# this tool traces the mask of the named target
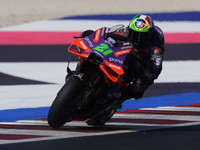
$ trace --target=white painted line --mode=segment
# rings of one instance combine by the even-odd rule
[[[65,77],[67,73],[66,70],[67,66],[67,62],[23,62],[7,63],[1,62],[0,65],[0,69],[2,73],[5,73],[11,75],[24,78],[29,79],[47,82],[54,83],[58,83],[63,84],[64,82]],[[200,67],[200,60],[196,61],[164,61],[163,64],[163,69],[160,75],[157,80],[154,81],[157,83],[167,83],[188,82],[200,82],[200,69],[196,69]],[[72,62],[74,63],[70,63],[70,67],[73,71],[75,68],[77,63]]]
[[[194,107],[189,107],[185,106],[187,107],[164,107],[150,108],[142,108],[139,110],[154,110],[159,111],[157,110],[162,111],[186,111],[189,112],[187,111],[192,112],[199,112],[199,116],[200,114],[200,108]]]
[[[105,21],[101,20],[42,20],[44,21],[39,21],[28,23],[12,26],[8,27],[0,28],[0,31],[55,31],[59,32],[68,31],[83,31],[88,29],[97,30],[98,28],[105,27],[111,27],[118,24],[122,24],[126,26],[128,25],[130,21],[126,21],[116,20],[117,21],[109,20]],[[200,32],[200,22],[182,21],[155,21],[155,25],[159,26],[163,31],[164,32],[184,32],[182,33]]]
[[[172,114],[174,115],[170,114],[116,114],[112,117],[115,118],[123,118],[138,119],[155,119],[170,120],[175,120],[190,121],[196,121],[200,122],[200,116],[188,115],[178,115]]]
[[[60,88],[64,85],[65,81],[67,63],[60,62],[60,63],[48,62],[42,63],[44,62],[22,62],[16,63],[0,63],[0,68],[1,72],[11,75],[23,78],[28,79],[53,83],[57,83],[58,84],[40,85],[26,85],[4,86],[0,86],[1,99],[0,102],[0,110],[22,108],[30,108],[43,107],[50,106]],[[200,70],[195,68],[197,68],[200,66],[200,61],[165,61],[163,64],[163,70],[158,78],[154,83],[166,83],[189,82],[187,83],[196,82],[200,82]],[[71,63],[70,65],[73,70],[77,63]]]

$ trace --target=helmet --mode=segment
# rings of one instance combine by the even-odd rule
[[[150,16],[144,15],[136,15],[131,21],[129,24],[128,28],[129,30],[129,37],[134,46],[138,47],[137,46],[141,47],[149,43],[153,35],[154,25],[153,21]]]

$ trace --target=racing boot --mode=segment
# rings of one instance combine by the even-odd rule
[[[87,124],[90,125],[96,126],[101,125],[103,125],[108,122],[118,109],[122,108],[122,103],[125,101],[122,97],[117,103],[107,110],[100,114],[94,117],[87,120],[86,121]]]
[[[126,98],[126,94],[125,92],[121,92],[119,93],[118,92],[114,93],[111,97],[117,99],[118,99],[117,103],[107,110],[100,114],[87,120],[86,121],[87,124],[90,125],[96,126],[99,125],[103,125],[110,120],[110,119],[115,113],[118,109],[122,108],[122,103],[126,100],[127,96]]]
[[[86,122],[88,125],[97,126],[103,125],[110,120],[111,117],[113,116],[117,109],[110,107],[112,108],[110,108],[102,113],[94,117],[87,120],[86,121]]]

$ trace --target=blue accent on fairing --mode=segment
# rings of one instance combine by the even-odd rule
[[[200,21],[200,12],[192,11],[194,12],[176,12],[170,13],[172,12],[166,13],[145,13],[146,15],[150,15],[153,20],[156,21]],[[120,20],[124,21],[126,20],[130,21],[136,14],[105,14],[101,15],[90,15],[76,16],[60,18],[61,19],[75,19],[92,20]]]
[[[182,93],[170,95],[160,96],[150,97],[146,98],[142,98],[138,100],[128,100],[123,103],[123,107],[117,111],[122,111],[130,109],[150,108],[153,108],[162,106],[166,106],[183,105],[196,104],[200,104],[200,92],[195,92],[197,93]]]
[[[117,111],[122,111],[130,109],[150,108],[155,108],[161,106],[168,106],[181,105],[196,104],[200,104],[200,92],[195,92],[197,93],[183,93],[171,95],[159,96],[144,98],[143,98],[139,100],[128,100],[123,103],[123,108]],[[0,113],[0,122],[11,122],[19,120],[32,120],[40,118],[47,118],[48,112],[50,107],[41,107],[39,108],[27,108],[19,109],[1,110]]]

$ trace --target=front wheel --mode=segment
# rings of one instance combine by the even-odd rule
[[[62,126],[67,122],[71,121],[72,115],[73,115],[70,111],[71,107],[70,107],[73,102],[79,95],[82,90],[83,90],[84,86],[84,85],[79,78],[75,77],[71,77],[68,81],[61,89],[58,93],[49,111],[48,116],[48,123],[51,127],[56,128],[58,128]]]

